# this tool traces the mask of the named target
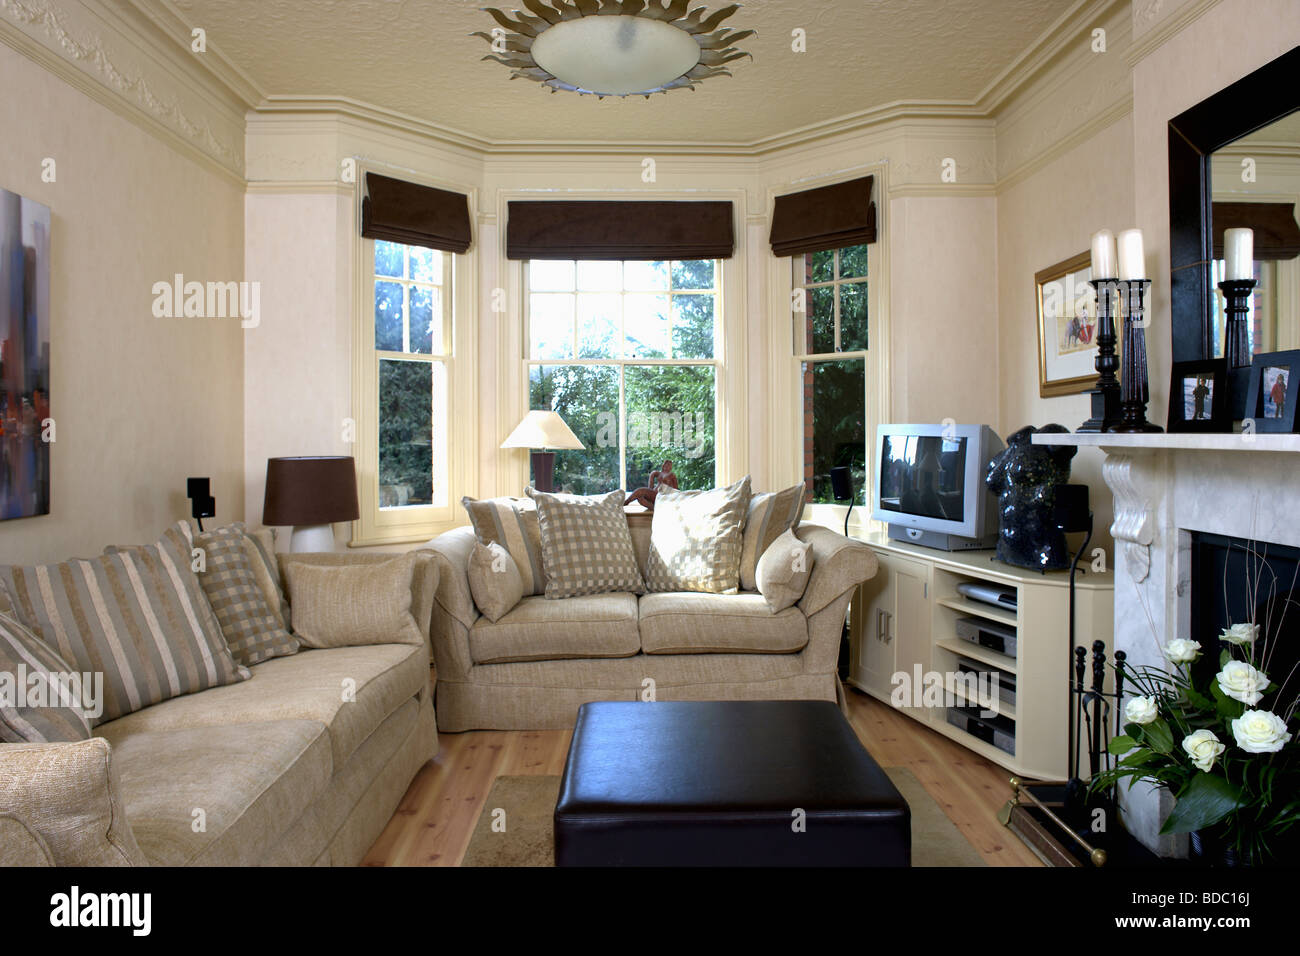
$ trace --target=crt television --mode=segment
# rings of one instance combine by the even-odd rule
[[[996,500],[983,483],[989,462],[1005,447],[989,426],[951,424],[891,424],[878,426],[875,446],[876,476],[873,493],[873,519],[887,523],[889,538],[949,551],[989,548],[996,546],[998,527]]]

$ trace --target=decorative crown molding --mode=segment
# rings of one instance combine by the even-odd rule
[[[212,87],[172,51],[170,56],[156,47],[152,50],[138,23],[125,23],[122,8],[105,7],[96,0],[85,0],[77,5],[58,5],[48,0],[0,0],[0,40],[34,61],[100,103],[137,122],[185,152],[228,175],[243,179],[243,117],[237,101],[225,90]]]
[[[1128,64],[1132,67],[1218,4],[1221,0],[1183,0],[1184,5],[1171,13],[1167,12],[1169,0],[1134,0],[1133,20],[1135,41],[1128,52]]]

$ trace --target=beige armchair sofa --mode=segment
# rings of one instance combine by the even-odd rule
[[[774,615],[760,594],[657,593],[641,595],[614,593],[556,600],[530,595],[494,623],[478,613],[471,595],[466,568],[476,540],[470,527],[455,529],[422,546],[436,557],[439,587],[429,623],[437,678],[435,701],[439,730],[571,728],[580,704],[595,700],[639,700],[651,685],[657,700],[759,699],[839,699],[840,687],[836,672],[843,621],[855,588],[877,572],[876,557],[865,545],[819,526],[799,526],[796,536],[812,545],[813,565],[808,587],[798,604]],[[630,523],[637,558],[644,573],[650,538],[649,523]]]
[[[431,696],[428,642],[309,649],[254,665],[249,680],[167,700],[96,727],[91,740],[56,744],[0,744],[0,865],[354,865],[360,861],[386,825],[419,768],[438,750]],[[435,561],[420,560],[412,587],[412,614],[426,635],[437,582]],[[316,554],[280,556],[282,570],[291,560],[330,564],[379,562],[393,555]]]

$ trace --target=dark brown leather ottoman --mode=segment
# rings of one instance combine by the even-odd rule
[[[595,702],[580,707],[554,816],[555,861],[558,866],[910,866],[910,812],[907,803],[863,747],[836,705],[822,701],[728,701],[724,702]],[[796,829],[797,810],[803,811],[802,833]]]

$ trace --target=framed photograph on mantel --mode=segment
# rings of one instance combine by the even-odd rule
[[[1086,392],[1095,386],[1098,376],[1095,366],[1097,351],[1097,316],[1095,291],[1089,283],[1091,276],[1090,253],[1086,251],[1038,272],[1035,276],[1035,293],[1038,317],[1039,379],[1040,397],[1049,397]]]
[[[1173,363],[1171,379],[1167,430],[1171,433],[1181,432],[1226,433],[1232,430],[1228,401],[1229,379],[1226,358]]]
[[[1261,433],[1295,433],[1297,423],[1297,401],[1300,397],[1300,349],[1278,352],[1258,354],[1254,356],[1250,373],[1250,386],[1247,394],[1246,417],[1253,420],[1254,431]]]

